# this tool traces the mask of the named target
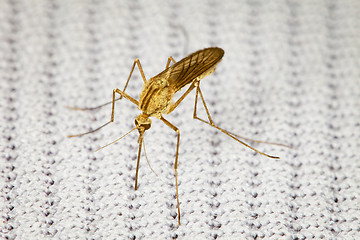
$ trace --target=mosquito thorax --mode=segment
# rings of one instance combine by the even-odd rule
[[[138,130],[143,132],[146,130],[148,130],[151,126],[151,119],[149,119],[149,115],[145,114],[141,114],[137,116],[135,120],[135,125]]]

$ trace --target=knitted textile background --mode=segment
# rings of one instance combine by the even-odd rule
[[[1,156],[0,167],[0,238],[5,239],[279,239],[360,239],[360,119],[360,0],[330,1],[218,1],[214,0],[182,1],[9,1],[0,1],[0,151]],[[139,135],[136,130],[118,142],[99,151],[93,151],[120,137],[134,127],[134,119],[141,112],[127,99],[116,102],[115,121],[100,131],[78,138],[67,138],[67,135],[89,131],[110,120],[111,104],[92,112],[74,111],[65,106],[93,107],[111,100],[113,88],[123,88],[135,58],[139,58],[148,79],[164,69],[168,55],[179,60],[194,51],[217,45],[225,50],[225,54],[215,73],[201,80],[201,88],[214,122],[225,129],[246,137],[291,145],[293,149],[268,144],[250,143],[258,150],[281,157],[277,161],[258,154],[215,129],[193,118],[195,92],[191,93],[174,112],[164,117],[180,129],[181,135],[179,158],[179,187],[182,226],[178,227],[177,220],[174,169],[176,133],[156,118],[151,127],[145,134],[146,154],[157,176],[150,169],[143,153],[141,158],[138,190],[134,191],[134,184]],[[137,99],[142,88],[142,80],[136,67],[126,93]],[[207,118],[203,108],[199,103],[199,116]]]

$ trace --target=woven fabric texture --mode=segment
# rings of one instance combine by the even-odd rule
[[[218,1],[214,0],[182,1],[73,1],[8,1],[0,1],[0,239],[360,239],[360,18],[360,0],[328,1]],[[258,154],[217,130],[193,118],[195,91],[189,94],[173,113],[163,116],[181,130],[178,177],[182,225],[178,227],[175,189],[174,166],[177,134],[162,122],[153,118],[151,128],[145,134],[146,153],[155,175],[148,166],[144,152],[141,156],[138,191],[133,190],[138,149],[138,132],[134,131],[118,142],[99,151],[94,151],[120,137],[133,128],[135,118],[140,112],[134,104],[124,99],[115,103],[115,121],[99,131],[79,138],[67,138],[67,135],[90,131],[110,120],[111,104],[93,111],[73,111],[66,106],[92,107],[111,101],[113,88],[123,89],[134,60],[139,58],[147,79],[162,71],[170,55],[178,60],[197,50],[216,45],[224,49],[225,54],[215,73],[202,79],[200,86],[214,122],[221,127],[244,137],[290,145],[290,148],[268,144],[250,143],[255,149],[280,157],[278,161]],[[126,93],[137,99],[144,83],[136,67]],[[199,103],[199,117],[208,118],[204,109]]]

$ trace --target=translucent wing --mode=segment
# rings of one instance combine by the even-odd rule
[[[176,91],[178,91],[185,86],[190,83],[196,78],[204,74],[206,75],[208,71],[213,71],[217,63],[220,62],[224,54],[224,50],[215,47],[213,48],[208,48],[195,52],[184,58],[167,69],[163,73],[167,72],[169,75],[168,80],[170,85],[174,86]]]

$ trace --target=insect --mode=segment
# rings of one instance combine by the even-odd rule
[[[146,79],[139,59],[135,59],[127,81],[123,90],[117,88],[113,90],[112,101],[94,108],[71,108],[75,110],[93,110],[112,103],[112,111],[110,121],[99,127],[91,131],[81,134],[67,136],[70,137],[77,137],[97,131],[110,123],[114,121],[114,115],[115,101],[123,98],[127,99],[137,106],[142,113],[137,116],[135,120],[135,127],[127,133],[118,139],[99,149],[101,149],[121,139],[136,129],[139,131],[138,146],[138,151],[135,180],[135,190],[137,190],[137,185],[141,151],[144,144],[144,133],[151,127],[151,123],[150,117],[155,117],[161,120],[167,126],[177,133],[177,142],[174,166],[175,174],[176,194],[178,217],[178,223],[180,226],[180,206],[178,188],[178,175],[177,171],[179,154],[180,136],[180,132],[178,128],[163,117],[163,115],[171,113],[195,87],[196,89],[195,103],[193,117],[217,129],[242,144],[258,153],[270,158],[280,158],[278,157],[269,155],[257,150],[239,139],[263,143],[270,143],[250,139],[239,136],[221,128],[214,124],[204,99],[200,86],[201,79],[213,73],[218,63],[221,61],[224,54],[224,50],[217,47],[212,47],[197,51],[177,62],[171,57],[168,58],[166,65],[165,70],[148,80]],[[125,92],[135,67],[137,65],[144,83],[143,88],[140,94],[139,100],[137,100]],[[199,96],[206,112],[208,120],[201,119],[197,115],[197,105]],[[189,88],[173,103],[173,98],[175,94],[189,84]],[[121,96],[116,100],[116,94]],[[173,65],[169,66],[172,61]]]

